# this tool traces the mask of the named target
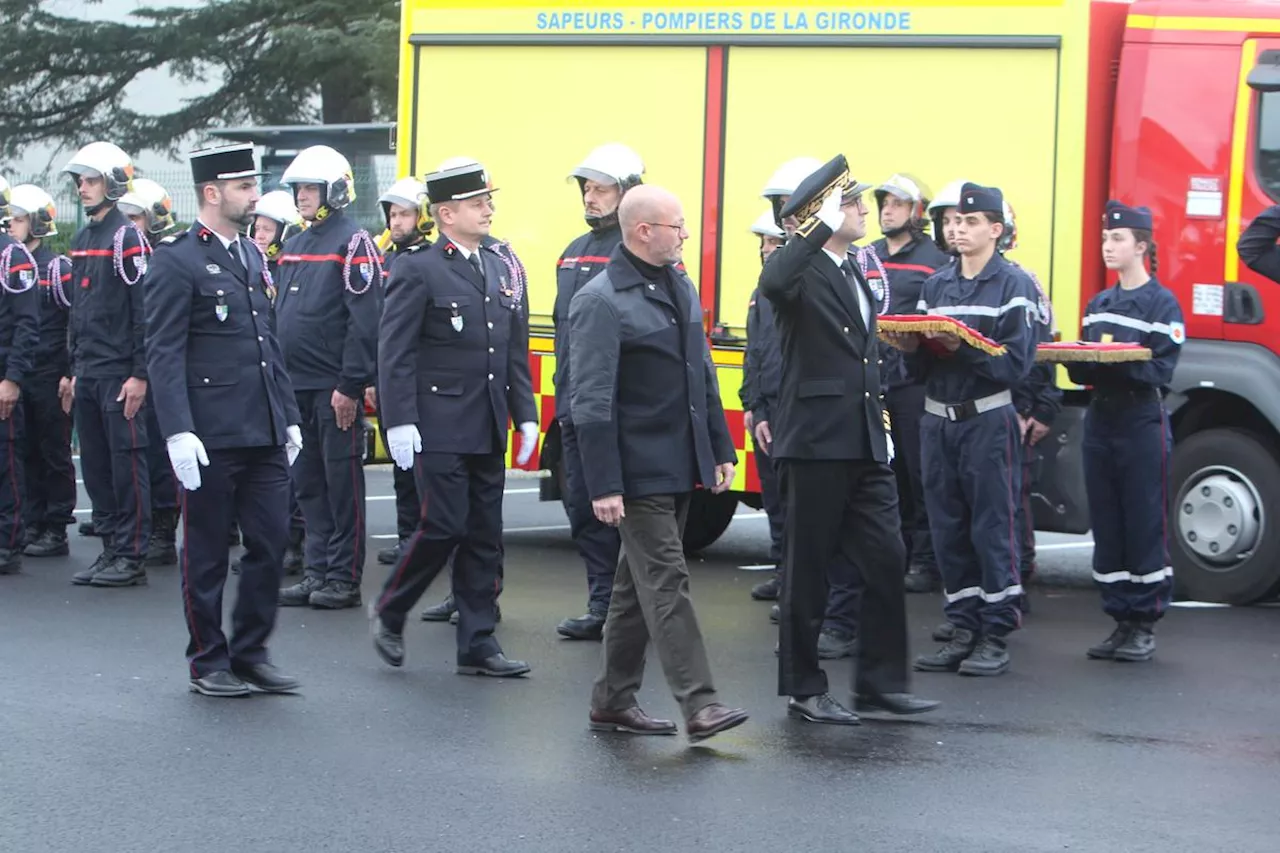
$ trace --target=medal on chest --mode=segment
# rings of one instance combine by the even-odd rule
[[[225,299],[225,294],[223,290],[217,290],[217,303],[215,307],[215,316],[219,322],[225,322],[229,314],[228,306]]]
[[[451,315],[450,320],[452,328],[458,333],[462,333],[464,326],[464,319],[459,312],[457,302],[451,303]]]

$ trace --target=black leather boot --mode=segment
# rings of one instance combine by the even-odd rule
[[[972,653],[959,666],[959,674],[974,676],[995,676],[1003,674],[1009,667],[1010,660],[1007,648],[1007,642],[1003,637],[985,636]]]
[[[933,654],[919,655],[914,662],[914,670],[928,672],[953,672],[958,671],[962,662],[974,653],[978,641],[973,631],[957,628],[949,642]]]
[[[175,510],[157,510],[152,513],[152,531],[144,563],[148,567],[177,565],[176,536],[176,529],[179,511]]]
[[[1154,622],[1143,620],[1130,622],[1131,628],[1128,638],[1114,651],[1114,659],[1118,661],[1133,662],[1143,662],[1148,661],[1153,657],[1155,649],[1154,628]]]

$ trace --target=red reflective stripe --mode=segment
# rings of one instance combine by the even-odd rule
[[[599,256],[582,256],[576,257],[563,258],[557,266],[563,266],[570,263],[607,263],[610,258]]]
[[[31,270],[35,269],[33,265],[29,263],[23,263],[21,264],[16,264],[10,267],[10,272],[18,272]]]
[[[66,282],[72,279],[72,274],[64,274],[58,279],[62,282]]]
[[[889,262],[884,262],[883,265],[887,270],[894,269],[899,270],[920,272],[931,275],[937,271],[933,268],[925,265],[911,264],[905,264]]]
[[[113,257],[113,250],[89,249],[91,250],[71,250],[71,256],[73,259],[78,257],[82,258],[87,257]]]
[[[129,257],[133,255],[142,253],[144,248],[140,245],[122,251],[122,257]]]
[[[293,263],[306,262],[310,263],[331,262],[336,262],[341,263],[344,259],[337,255],[282,255],[279,262],[282,263]]]

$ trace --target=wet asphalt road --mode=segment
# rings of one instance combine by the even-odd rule
[[[1161,627],[1158,659],[1148,666],[1087,662],[1082,650],[1109,630],[1089,590],[1044,588],[1035,591],[1035,611],[1013,643],[1013,669],[999,680],[918,674],[916,692],[946,702],[940,712],[906,722],[868,720],[853,730],[789,722],[774,691],[776,672],[766,605],[750,601],[746,591],[760,576],[736,567],[759,559],[764,525],[744,519],[694,567],[694,593],[722,699],[752,712],[747,725],[693,748],[683,739],[592,735],[586,728],[587,701],[600,646],[559,641],[554,622],[581,609],[586,591],[581,569],[563,531],[563,516],[510,482],[506,579],[499,636],[509,655],[529,660],[535,671],[524,681],[496,681],[455,676],[451,627],[410,622],[406,668],[390,671],[372,654],[363,611],[283,610],[273,645],[275,661],[303,680],[301,695],[215,700],[188,694],[182,655],[186,640],[175,568],[153,570],[148,587],[113,591],[70,586],[69,573],[96,553],[97,541],[74,536],[72,558],[28,562],[25,575],[0,580],[0,851],[599,851],[765,851],[789,849],[955,851],[1275,851],[1280,845],[1275,799],[1280,768],[1276,715],[1280,609],[1176,609]],[[910,598],[912,644],[923,650],[939,611],[936,598]],[[647,710],[666,717],[676,711],[654,660],[641,698]],[[370,503],[370,533],[392,533],[391,502]],[[848,690],[848,661],[829,664],[834,689]],[[385,470],[370,470],[370,495],[389,494]],[[366,601],[386,574],[370,557]],[[1085,548],[1052,551],[1054,562],[1079,559]],[[446,592],[438,582],[424,604]]]

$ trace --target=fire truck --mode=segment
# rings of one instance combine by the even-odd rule
[[[793,157],[847,155],[857,178],[874,183],[905,170],[936,187],[960,177],[1001,187],[1017,213],[1018,247],[1011,255],[1047,283],[1062,340],[1076,339],[1087,300],[1107,285],[1099,251],[1101,212],[1108,197],[1153,208],[1162,281],[1182,302],[1188,335],[1169,397],[1176,443],[1169,477],[1171,550],[1180,595],[1242,605],[1280,592],[1280,494],[1280,285],[1253,274],[1238,261],[1235,241],[1254,216],[1280,198],[1280,6],[1273,0],[926,0],[832,6],[800,0],[755,7],[713,0],[660,7],[630,0],[609,5],[547,5],[509,0],[405,0],[403,7],[397,159],[402,174],[423,175],[451,155],[468,155],[485,163],[499,188],[494,232],[514,245],[530,271],[531,366],[541,410],[542,443],[527,468],[543,472],[542,498],[559,499],[559,434],[554,416],[552,327],[555,262],[566,243],[585,230],[576,184],[565,176],[586,152],[605,141],[624,142],[645,158],[647,179],[680,196],[692,231],[683,260],[698,287],[723,401],[740,458],[731,493],[698,492],[686,531],[686,549],[705,548],[724,532],[740,503],[759,507],[758,483],[739,399],[746,309],[759,272],[757,244],[748,227],[766,207],[760,189],[778,164]],[[1073,387],[1063,373],[1064,412],[1036,462],[1035,521],[1040,531],[1088,532],[1079,442],[1089,389]]]

